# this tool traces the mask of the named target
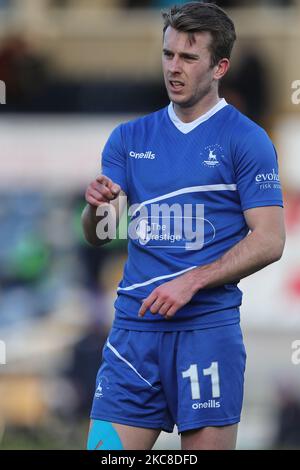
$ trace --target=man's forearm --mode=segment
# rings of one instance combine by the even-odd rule
[[[92,204],[87,204],[83,211],[82,216],[82,223],[84,235],[87,241],[92,245],[96,246],[100,246],[110,241],[109,239],[99,239],[96,232],[96,228],[98,223],[100,219],[99,216],[96,216],[97,207],[90,205]]]
[[[197,267],[184,275],[190,276],[195,285],[195,291],[205,288],[210,288],[239,281],[241,279],[248,276],[270,264],[280,259],[284,245],[284,241],[277,237],[270,235],[265,235],[259,232],[251,232],[250,234],[235,245],[219,259],[207,265]]]

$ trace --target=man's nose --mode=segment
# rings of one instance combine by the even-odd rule
[[[170,62],[169,65],[169,71],[172,73],[177,73],[181,72],[181,60],[178,56],[174,56]]]

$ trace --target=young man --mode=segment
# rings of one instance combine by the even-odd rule
[[[103,151],[102,175],[90,184],[86,192],[87,205],[83,214],[83,225],[86,239],[95,246],[107,241],[100,239],[105,229],[98,222],[105,219],[104,211],[97,217],[96,209],[116,208],[116,220],[124,207],[124,195],[128,197],[132,224],[129,228],[128,258],[118,292],[115,321],[103,351],[103,360],[98,374],[88,442],[88,449],[151,449],[162,429],[171,433],[175,423],[181,436],[182,449],[235,449],[237,429],[242,407],[245,360],[246,356],[239,321],[242,293],[237,286],[239,280],[280,259],[283,251],[285,238],[282,198],[275,150],[265,131],[218,96],[218,84],[229,68],[230,54],[236,37],[233,22],[217,5],[191,2],[164,12],[163,56],[162,60],[165,83],[171,103],[168,107],[147,116],[121,125],[113,131]]]

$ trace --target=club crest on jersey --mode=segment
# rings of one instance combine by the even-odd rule
[[[212,145],[206,146],[203,153],[202,151],[200,155],[203,159],[202,164],[206,166],[207,167],[213,168],[220,165],[221,162],[220,159],[225,156],[223,154],[223,148],[218,144],[214,144],[216,145]]]

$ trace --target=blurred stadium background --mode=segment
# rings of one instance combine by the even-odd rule
[[[0,348],[6,346],[6,364],[0,364],[0,449],[84,449],[95,377],[101,357],[101,349],[112,321],[115,291],[126,256],[126,243],[117,240],[102,249],[93,249],[84,242],[80,222],[86,185],[101,169],[101,150],[111,130],[120,122],[157,109],[168,103],[161,76],[161,8],[173,3],[165,0],[0,0],[0,79],[6,83],[6,105],[0,105],[0,195]],[[287,242],[283,260],[240,282],[245,297],[241,311],[243,331],[248,354],[244,408],[238,439],[239,449],[300,448],[300,366],[292,363],[292,342],[300,337],[300,105],[292,102],[293,82],[300,79],[300,0],[216,1],[225,8],[236,22],[238,38],[233,57],[231,72],[222,85],[222,96],[266,128],[277,146],[284,190]],[[163,432],[155,447],[163,449],[179,448],[179,439],[175,431],[171,436]]]

